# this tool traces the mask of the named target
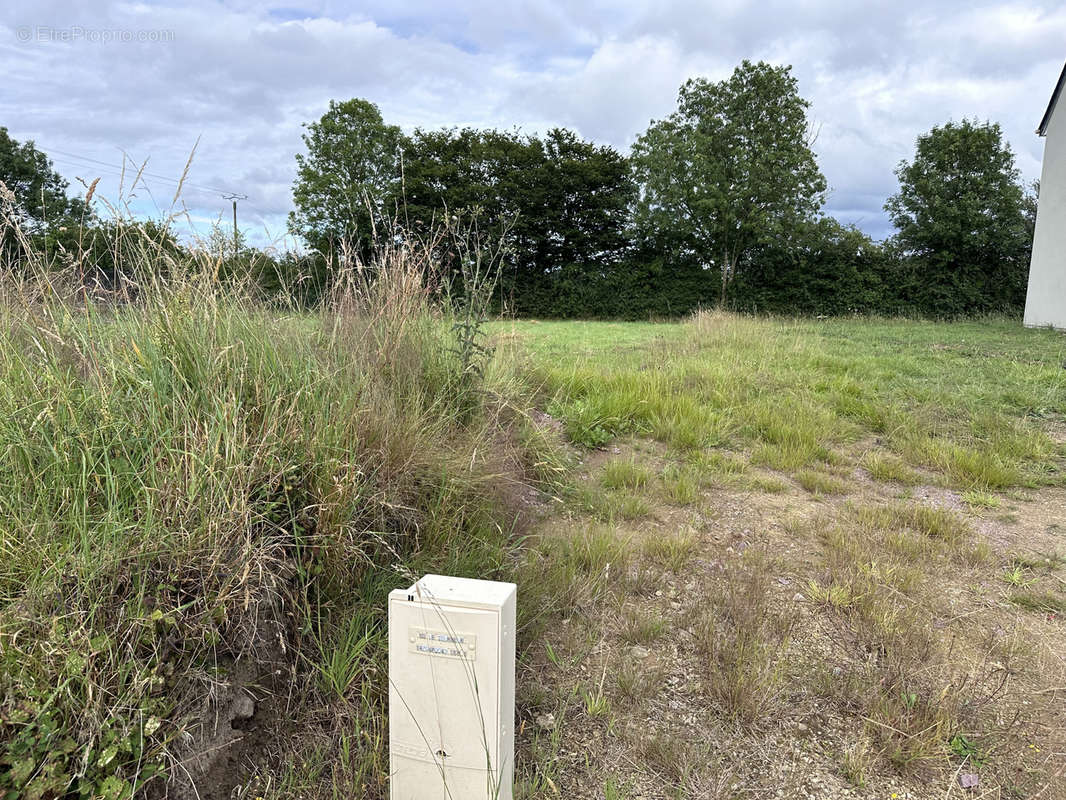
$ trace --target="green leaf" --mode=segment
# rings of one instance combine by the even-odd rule
[[[105,767],[113,761],[119,752],[119,749],[117,745],[112,744],[104,749],[97,761],[97,766],[101,768]]]

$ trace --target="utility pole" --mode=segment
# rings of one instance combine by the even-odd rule
[[[233,223],[233,241],[234,267],[236,267],[239,254],[239,244],[237,220],[237,201],[247,199],[247,195],[231,194],[223,197],[232,201]]]

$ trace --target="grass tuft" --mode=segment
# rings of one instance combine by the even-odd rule
[[[784,657],[794,620],[789,612],[776,609],[771,602],[771,571],[764,557],[750,550],[741,565],[736,567],[718,584],[709,609],[703,614],[696,627],[697,640],[704,655],[707,674],[706,690],[726,716],[741,724],[758,725],[770,717],[780,701],[786,677]]]
[[[638,463],[634,457],[626,459],[614,459],[609,461],[604,465],[601,477],[602,484],[609,489],[641,489],[647,486],[653,477],[651,471],[646,467]]]

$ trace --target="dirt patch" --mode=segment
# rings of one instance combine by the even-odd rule
[[[232,628],[229,646],[236,656],[220,658],[217,669],[218,677],[200,703],[198,711],[191,715],[176,753],[165,796],[177,800],[229,800],[235,787],[240,786],[262,761],[284,724],[284,688],[289,684],[293,667],[286,644],[291,635],[279,597],[265,592],[258,601],[249,601],[253,610]]]
[[[1060,618],[1019,608],[1001,574],[1016,553],[1066,553],[1066,489],[1049,489],[1001,498],[1001,507],[974,510],[958,492],[931,485],[912,487],[880,483],[857,467],[851,492],[840,496],[815,495],[789,480],[785,492],[740,490],[712,481],[692,503],[669,502],[658,484],[636,490],[650,505],[644,517],[611,523],[629,552],[624,575],[546,635],[545,653],[535,651],[518,680],[532,695],[523,697],[519,753],[529,780],[518,796],[592,798],[840,798],[934,800],[969,797],[1066,797],[1066,716],[1061,705],[1066,698],[1066,626]],[[934,653],[899,662],[900,688],[887,687],[897,668],[877,649],[849,604],[863,601],[851,595],[816,597],[818,581],[829,587],[826,530],[840,529],[840,547],[848,547],[856,508],[907,508],[917,504],[961,519],[967,543],[948,546],[938,541],[900,566],[920,588],[902,593],[890,550],[854,570],[886,584],[884,604],[870,607],[871,623],[896,631],[918,650],[926,641]],[[788,634],[779,641],[771,628],[749,641],[724,596],[752,569],[761,575],[763,614],[785,624]],[[585,456],[585,481],[596,486],[606,461],[636,457],[659,471],[670,459],[658,446],[632,442]],[[919,535],[901,528],[878,533],[869,546],[925,547]],[[764,710],[749,718],[737,715],[746,702],[765,703]],[[1066,583],[1057,567],[1040,573],[1040,581]],[[963,789],[958,776],[978,774],[978,789]],[[938,727],[935,736],[923,730],[922,713]],[[987,540],[987,553],[970,545]]]

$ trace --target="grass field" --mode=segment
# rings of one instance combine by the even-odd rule
[[[1022,330],[1014,321],[992,320],[945,325],[927,322],[859,320],[773,322],[703,313],[691,324],[519,323],[506,327],[500,338],[532,353],[551,404],[573,440],[594,447],[619,434],[645,434],[679,452],[718,447],[750,448],[753,463],[786,470],[832,463],[863,437],[880,437],[882,446],[912,465],[933,469],[959,488],[994,489],[1062,483],[1063,477],[1056,467],[1061,450],[1038,421],[1060,421],[1066,410],[1066,353],[1060,333]]]
[[[901,797],[952,797],[955,773],[976,772],[988,797],[1055,797],[1063,768],[1066,451],[1066,337],[996,319],[946,324],[897,320],[780,320],[705,313],[682,323],[493,322],[489,326],[492,360],[470,362],[461,327],[431,296],[424,254],[390,250],[374,283],[350,284],[317,313],[272,311],[234,285],[219,285],[217,264],[173,265],[127,298],[92,298],[60,278],[4,280],[0,300],[0,797],[127,799],[167,788],[175,798],[383,797],[388,793],[383,604],[387,591],[428,570],[513,580],[519,583],[519,796],[592,798]]]
[[[518,361],[533,379],[540,405],[575,446],[576,478],[550,505],[526,564],[538,577],[526,594],[567,598],[559,623],[544,627],[528,646],[522,685],[525,720],[523,797],[962,797],[958,775],[978,774],[981,797],[1061,797],[1066,758],[1064,611],[1066,607],[1066,336],[995,319],[950,324],[901,320],[778,320],[705,313],[684,324],[505,322],[494,329],[503,361]]]

